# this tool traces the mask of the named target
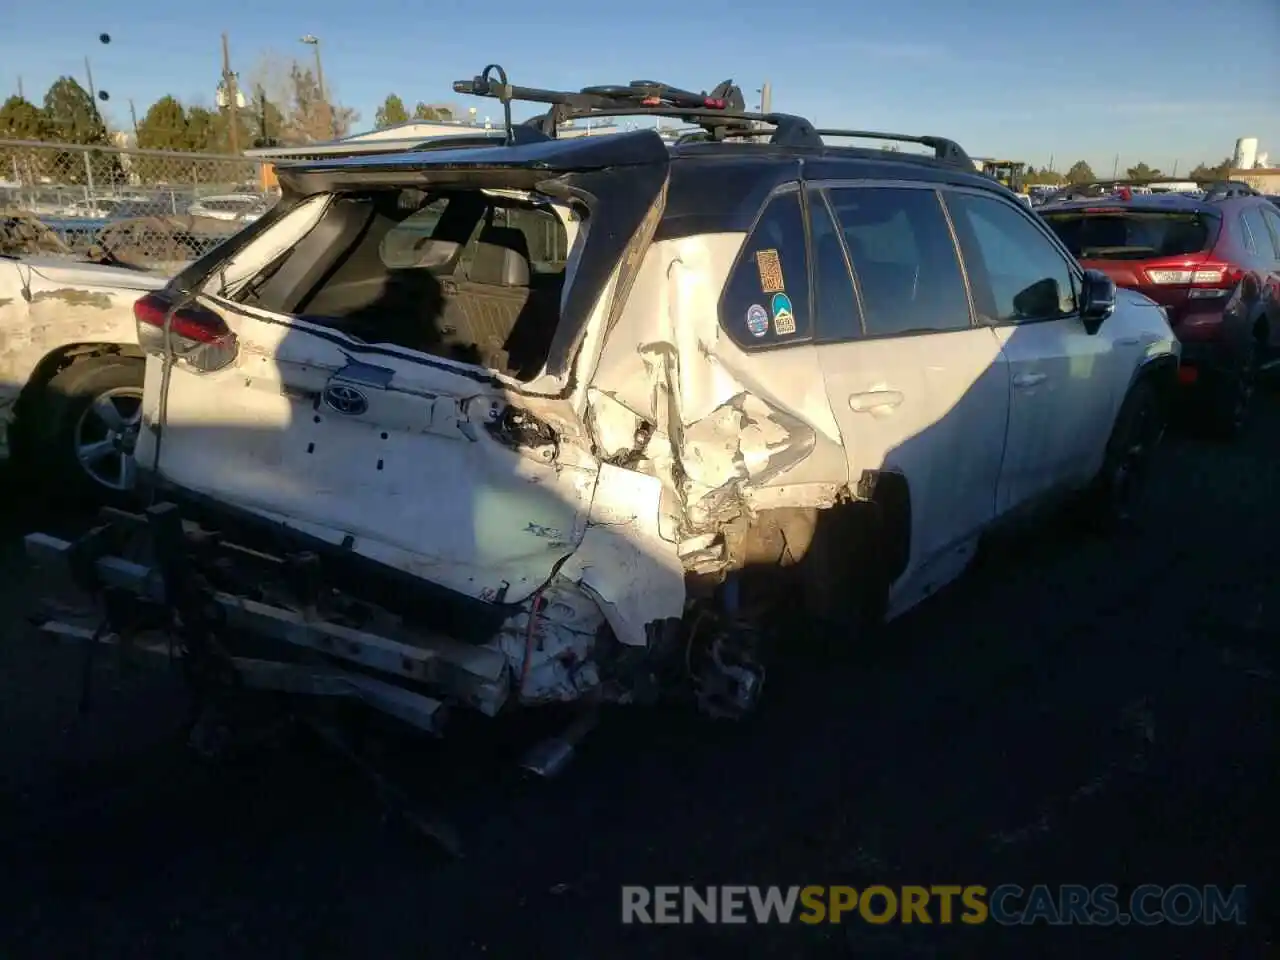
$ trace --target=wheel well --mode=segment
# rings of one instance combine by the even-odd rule
[[[1177,387],[1177,372],[1180,364],[1176,357],[1169,356],[1156,359],[1149,362],[1140,369],[1134,380],[1135,384],[1139,382],[1148,382],[1155,388],[1160,403],[1166,405],[1172,401]]]
[[[55,376],[72,365],[90,359],[105,356],[122,356],[144,360],[145,354],[137,345],[125,343],[76,343],[62,346],[45,355],[36,365],[26,383],[22,388],[15,406],[15,416],[21,416],[24,410]]]
[[[897,580],[905,571],[909,563],[912,527],[912,506],[908,480],[902,473],[890,470],[866,470],[861,476],[857,489],[859,499],[873,505],[879,513],[884,540],[883,547],[888,564],[889,582]]]
[[[727,535],[733,567],[760,584],[761,580],[772,581],[775,586],[786,581],[775,579],[778,568],[795,568],[797,574],[805,569],[804,560],[813,549],[824,564],[827,550],[834,542],[843,543],[851,531],[867,531],[867,524],[858,522],[858,514],[874,514],[872,526],[878,542],[869,552],[885,577],[886,583],[892,583],[906,570],[910,557],[912,513],[909,486],[904,474],[887,471],[864,471],[855,491],[846,490],[844,498],[828,508],[779,508],[762,511],[745,527]],[[856,565],[861,559],[855,555],[859,545],[849,542],[848,560]],[[846,571],[830,570],[830,575],[840,578]]]

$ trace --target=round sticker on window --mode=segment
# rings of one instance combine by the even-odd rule
[[[749,331],[754,337],[760,338],[767,334],[769,327],[769,320],[768,315],[764,307],[758,304],[753,304],[748,308],[746,316],[746,324]]]
[[[779,336],[791,335],[796,333],[796,322],[790,298],[784,293],[776,293],[772,299],[775,331]]]

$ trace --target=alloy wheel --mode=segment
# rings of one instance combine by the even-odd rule
[[[75,457],[81,468],[96,485],[115,491],[130,491],[136,483],[136,463],[134,455],[141,423],[143,390],[136,387],[117,387],[100,393],[79,418],[74,431]]]

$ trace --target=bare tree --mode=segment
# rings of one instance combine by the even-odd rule
[[[278,109],[281,119],[280,140],[287,143],[302,143],[324,141],[349,134],[360,114],[355,110],[337,103],[331,84],[327,83],[325,93],[330,106],[327,111],[320,95],[319,85],[312,70],[295,59],[273,51],[262,53],[249,73],[247,89],[263,93],[268,104]]]

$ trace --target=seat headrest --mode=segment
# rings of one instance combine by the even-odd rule
[[[499,244],[480,242],[476,246],[473,258],[468,273],[468,279],[472,282],[498,286],[525,287],[529,286],[531,269],[529,259],[519,251]]]
[[[531,259],[527,238],[523,231],[514,227],[494,226],[490,225],[484,228],[478,238],[478,243],[500,246],[519,253],[526,261]]]

